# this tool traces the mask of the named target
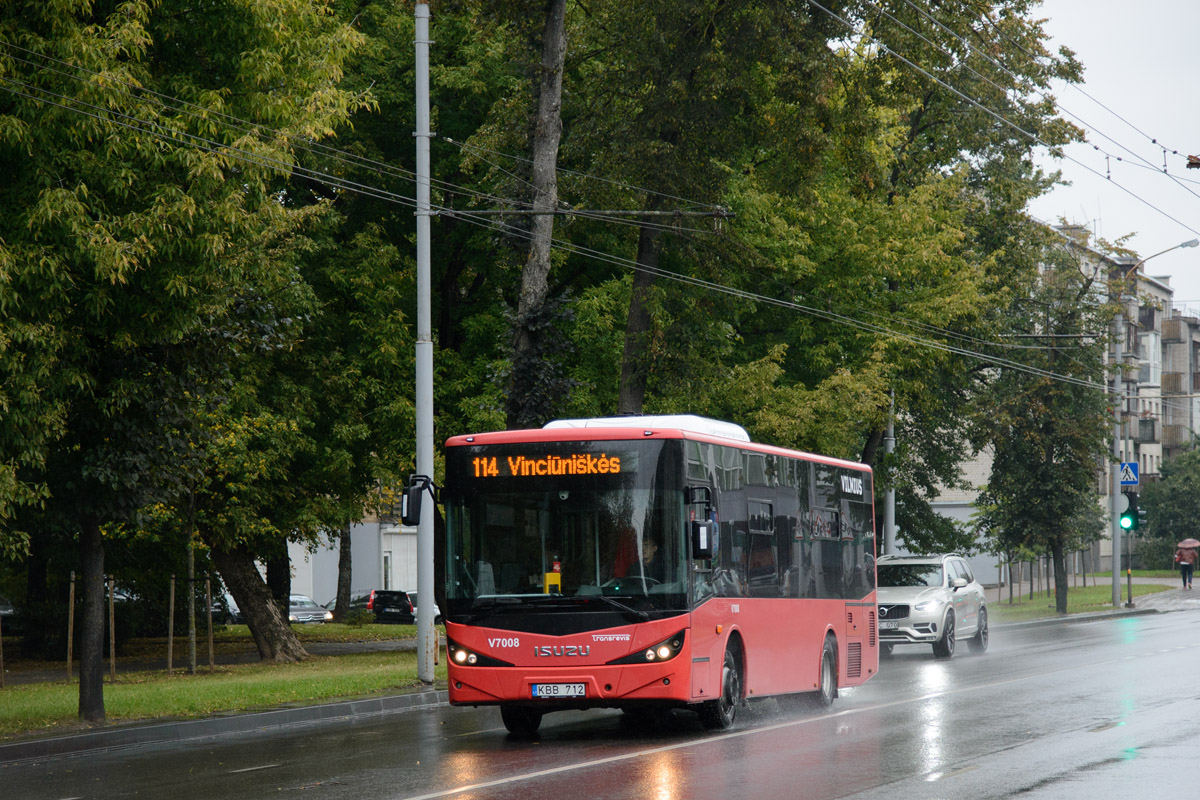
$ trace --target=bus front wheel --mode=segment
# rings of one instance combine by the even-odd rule
[[[733,652],[728,648],[725,652],[722,670],[721,695],[719,699],[705,702],[700,705],[698,711],[701,721],[705,728],[726,730],[732,728],[736,715],[737,706],[741,702],[742,684],[740,665]]]
[[[500,709],[502,720],[506,728],[511,734],[521,737],[531,737],[536,733],[542,720],[543,712],[523,706],[502,705]]]

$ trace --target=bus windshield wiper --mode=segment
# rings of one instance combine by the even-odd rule
[[[650,617],[649,613],[643,610],[636,609],[612,597],[603,595],[588,595],[585,599],[589,600],[594,599],[598,599],[603,601],[632,616],[641,621],[647,621]]]

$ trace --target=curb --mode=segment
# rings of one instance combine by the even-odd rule
[[[1015,629],[1039,627],[1064,623],[1080,623],[1164,613],[1168,612],[1153,608],[1135,608],[1127,609],[1067,615],[1041,618],[1032,620],[994,624],[992,627],[998,629]]]
[[[0,765],[159,743],[177,743],[237,733],[272,730],[303,724],[381,715],[448,704],[448,692],[444,690],[424,689],[409,694],[380,696],[312,706],[273,709],[269,711],[160,723],[131,723],[74,734],[0,744]]]

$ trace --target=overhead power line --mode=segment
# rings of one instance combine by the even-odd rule
[[[1036,134],[1023,128],[925,69],[918,64],[844,18],[814,0],[807,0],[809,4],[820,10],[845,26],[852,32],[859,36],[872,41],[882,50],[931,80],[951,93],[1037,144],[1053,151],[1060,149],[1044,141]],[[1092,174],[1105,179],[1141,203],[1184,228],[1200,236],[1200,231],[1175,217],[1121,184],[1074,157],[1062,152],[1062,157],[1075,163]]]

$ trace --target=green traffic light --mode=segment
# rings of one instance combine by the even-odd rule
[[[1120,527],[1125,530],[1129,530],[1133,528],[1133,520],[1131,516],[1127,514],[1122,514],[1119,521]]]

